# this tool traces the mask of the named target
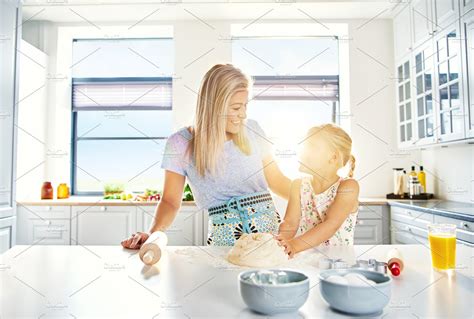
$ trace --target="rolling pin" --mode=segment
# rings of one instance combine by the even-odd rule
[[[161,258],[163,251],[167,245],[168,241],[167,236],[164,232],[158,231],[153,232],[141,247],[139,252],[139,256],[143,263],[147,265],[152,265],[157,263]]]

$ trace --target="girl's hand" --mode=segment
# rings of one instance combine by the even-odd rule
[[[281,235],[279,235],[274,238],[278,241],[278,243],[279,245],[285,248],[285,253],[287,253],[289,257],[289,258],[293,258],[296,252],[291,242],[291,240],[287,240],[281,237]]]
[[[141,245],[148,239],[149,235],[150,234],[142,232],[138,232],[136,233],[131,235],[131,237],[122,241],[121,244],[124,248],[135,249],[140,249]]]

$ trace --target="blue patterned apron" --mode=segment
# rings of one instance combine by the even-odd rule
[[[208,245],[222,246],[233,246],[236,240],[244,233],[268,233],[277,234],[281,219],[276,209],[275,209],[271,195],[268,191],[267,191],[231,198],[226,204],[219,205],[208,209],[209,217],[208,237],[207,242]]]

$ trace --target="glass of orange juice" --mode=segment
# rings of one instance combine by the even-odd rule
[[[450,224],[429,224],[428,226],[430,249],[431,250],[432,266],[437,270],[443,271],[450,270],[455,268],[456,252],[456,225]]]

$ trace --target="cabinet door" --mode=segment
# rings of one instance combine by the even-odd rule
[[[439,142],[443,142],[457,140],[464,138],[465,134],[465,128],[464,109],[462,103],[462,81],[463,75],[461,71],[461,38],[458,26],[455,24],[439,34],[434,38],[435,48],[435,76],[437,88],[436,100],[435,104],[436,108],[438,128],[437,133]]]
[[[15,235],[16,225],[16,217],[14,216],[10,216],[12,217],[4,218],[0,219],[0,254],[4,253],[6,251],[15,245],[15,241],[16,233]]]
[[[354,244],[358,245],[363,244],[383,244],[382,220],[362,219],[357,219],[354,236]]]
[[[408,224],[401,223],[397,221],[392,220],[391,225],[391,234],[392,244],[424,244],[428,245],[428,232],[426,229],[422,229]]]
[[[413,144],[420,145],[431,144],[435,142],[434,125],[435,115],[434,117],[433,98],[433,70],[434,64],[432,42],[430,41],[417,49],[414,53],[412,62],[414,77],[413,93],[415,101],[414,117],[415,131],[415,138]]]
[[[474,9],[464,16],[467,17],[462,19],[462,24],[464,35],[463,48],[463,52],[465,52],[464,64],[464,68],[466,76],[464,78],[464,86],[466,94],[464,99],[465,103],[466,125],[466,133],[467,137],[474,137]]]
[[[14,1],[0,0],[0,109],[0,218],[12,216],[15,214],[14,193],[15,168],[16,142],[16,131],[15,126],[17,121],[16,117],[18,96],[17,57],[18,39],[21,35],[21,23],[20,12],[19,1]],[[6,247],[7,243],[0,243],[1,247]]]
[[[136,207],[132,206],[77,206],[72,208],[72,231],[71,244],[90,245],[118,245],[126,238],[136,231]]]
[[[474,0],[460,0],[461,10],[461,15],[464,16],[470,15],[472,13],[467,13],[471,10],[474,9]]]
[[[413,139],[413,125],[412,102],[411,93],[412,89],[410,60],[406,59],[397,65],[397,106],[398,128],[398,140],[400,148],[411,146]]]
[[[458,0],[433,0],[433,4],[434,8],[433,9],[434,17],[433,21],[435,25],[434,27],[434,31],[437,32],[441,31],[459,18],[459,4]]]
[[[433,33],[433,20],[432,7],[431,0],[413,0],[411,6],[412,28],[414,47],[415,48],[430,38]]]
[[[409,4],[406,4],[394,18],[393,20],[394,40],[394,50],[395,58],[398,59],[403,57],[411,51],[412,47],[411,31],[410,14],[410,9]]]
[[[168,239],[168,245],[173,246],[198,246],[203,245],[203,226],[202,215],[207,211],[200,210],[195,206],[182,206],[171,226],[170,226],[166,232]],[[148,232],[154,217],[155,208],[150,206],[140,206],[137,211],[138,215],[142,221],[138,223],[143,225],[142,229]]]
[[[18,244],[25,244],[29,245],[33,244],[50,245],[70,245],[71,237],[71,215],[69,206],[25,206],[19,205],[17,209],[18,224],[17,227],[17,240]]]

